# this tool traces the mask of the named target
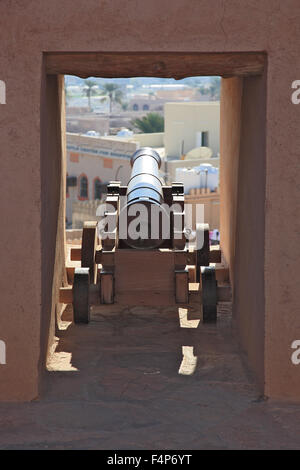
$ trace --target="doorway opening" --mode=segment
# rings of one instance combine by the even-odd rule
[[[48,86],[53,79],[57,94],[62,90],[62,83],[55,74],[72,74],[84,77],[110,77],[151,76],[180,78],[186,76],[213,75],[222,77],[221,106],[221,160],[220,165],[221,200],[220,221],[221,245],[224,257],[229,269],[229,274],[233,290],[233,307],[239,338],[248,355],[250,365],[254,371],[259,385],[263,383],[264,368],[263,363],[263,331],[264,305],[263,298],[264,286],[263,279],[255,276],[258,264],[263,267],[264,214],[263,210],[265,185],[264,176],[265,154],[265,130],[264,126],[265,108],[265,54],[203,54],[191,53],[108,54],[96,53],[64,54],[48,53],[46,59],[46,69]],[[50,281],[48,272],[44,279],[45,293],[44,302],[48,304],[48,312],[52,298],[46,288]],[[201,143],[211,144],[211,137],[206,128],[201,135]],[[44,245],[52,244],[52,252],[58,252],[53,239],[45,234]],[[42,161],[45,157],[45,144],[47,139],[42,139]],[[43,194],[46,199],[53,189]],[[186,152],[185,147],[180,145],[181,152]],[[65,181],[62,185],[65,198]],[[58,130],[48,130],[49,135]],[[50,95],[47,86],[46,96]],[[112,164],[106,160],[106,166]],[[134,111],[138,104],[134,103]],[[59,233],[64,227],[60,226]],[[263,269],[258,270],[263,274]]]

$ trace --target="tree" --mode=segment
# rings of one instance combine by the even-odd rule
[[[210,95],[212,99],[219,100],[220,98],[220,77],[213,77],[211,80],[209,88]]]
[[[122,110],[125,111],[128,109],[129,103],[128,102],[124,102],[124,100],[121,104]]]
[[[106,84],[102,85],[102,89],[100,94],[104,96],[108,96],[109,98],[109,111],[111,114],[112,110],[112,104],[115,102],[121,104],[122,104],[122,101],[123,93],[119,85],[112,83],[104,83]]]
[[[147,115],[142,118],[138,118],[132,121],[132,125],[137,128],[144,133],[148,133],[163,132],[164,130],[164,118],[158,113],[148,113]]]
[[[96,83],[92,80],[85,80],[85,85],[83,89],[88,99],[88,106],[90,110],[91,108],[91,96],[96,94],[96,90],[98,87]]]
[[[210,98],[214,100],[219,100],[220,98],[220,77],[216,76],[217,77],[211,77],[210,81],[208,85],[209,86],[203,85],[198,86],[198,91],[203,95],[209,95]]]
[[[65,98],[66,106],[70,105],[69,104],[69,103],[71,96],[69,85],[68,87],[65,82]]]

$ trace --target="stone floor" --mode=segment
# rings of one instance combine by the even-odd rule
[[[182,328],[179,327],[177,312],[171,309],[161,311],[135,308],[101,313],[94,312],[90,325],[74,325],[69,320],[70,311],[66,310],[60,329],[55,350],[51,356],[44,383],[44,391],[41,400],[25,404],[0,404],[0,448],[21,449],[244,449],[300,448],[300,406],[266,401],[259,397],[232,335],[230,315],[221,314],[217,325],[203,325],[196,320],[186,321],[184,310],[180,312]]]

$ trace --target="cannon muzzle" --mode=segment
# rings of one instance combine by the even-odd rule
[[[162,187],[164,183],[159,174],[159,170],[161,165],[161,159],[158,153],[150,147],[145,147],[136,151],[133,155],[131,159],[132,170],[131,177],[128,183],[127,196],[127,202],[124,208],[127,212],[128,230],[128,235],[125,243],[132,248],[141,249],[149,249],[159,247],[163,242],[164,238],[162,230],[166,223],[169,224],[169,218],[163,205],[163,192]]]

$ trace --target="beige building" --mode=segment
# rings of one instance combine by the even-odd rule
[[[219,154],[220,125],[220,104],[217,100],[212,102],[195,102],[165,103],[165,150],[167,158],[179,158],[196,147],[205,146],[212,148],[214,158]]]
[[[67,177],[66,212],[67,226],[71,225],[72,217],[72,206],[74,201],[85,201],[99,199],[103,190],[103,183],[116,179],[120,180],[122,184],[126,184],[130,175],[130,157],[138,147],[138,143],[133,141],[129,142],[121,139],[111,138],[96,138],[83,135],[67,133]]]
[[[70,226],[72,219],[73,205],[74,201],[90,201],[101,198],[105,183],[118,179],[122,184],[126,185],[130,177],[131,170],[130,159],[133,153],[140,147],[145,146],[149,146],[156,149],[163,158],[164,151],[163,142],[164,133],[142,134],[138,134],[127,137],[118,137],[114,136],[104,137],[94,137],[77,134],[67,133],[67,178],[66,211],[67,226]]]
[[[115,136],[93,137],[79,134],[67,133],[67,196],[66,211],[67,227],[72,225],[73,201],[92,201],[101,198],[104,188],[104,184],[113,180],[120,180],[122,184],[127,185],[131,173],[130,158],[137,149],[144,146],[148,146],[156,149],[162,157],[161,173],[168,184],[176,180],[176,167],[193,167],[205,163],[210,163],[215,166],[219,166],[219,158],[215,156],[219,153],[219,102],[192,102],[188,103],[165,103],[165,133],[137,134],[122,137]],[[180,159],[182,148],[185,154],[194,148],[200,146],[209,146],[212,150],[214,158]],[[84,211],[81,204],[80,212]]]

